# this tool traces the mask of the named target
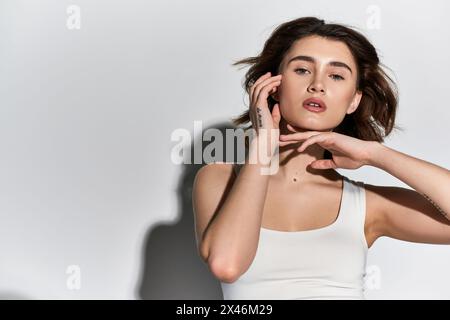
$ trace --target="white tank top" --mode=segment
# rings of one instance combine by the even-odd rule
[[[368,247],[364,232],[365,214],[366,208],[364,183],[360,181],[355,181],[343,176],[343,191],[338,215],[335,221],[330,225],[316,229],[292,232],[288,231],[279,231],[261,228],[259,242],[255,257],[250,267],[233,283],[221,283],[224,300],[247,299],[287,299],[364,299],[364,280]]]

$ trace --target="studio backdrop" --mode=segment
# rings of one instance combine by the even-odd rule
[[[206,160],[184,161],[195,157],[195,145],[206,143],[202,133],[210,127],[224,131],[232,126],[230,119],[249,107],[242,84],[246,70],[231,66],[233,62],[259,53],[266,39],[277,25],[297,17],[312,16],[354,27],[371,40],[399,88],[398,124],[404,130],[395,132],[385,141],[386,145],[445,168],[450,168],[449,126],[450,108],[448,100],[450,65],[447,60],[450,55],[450,3],[446,1],[350,1],[162,0],[146,1],[68,0],[0,0],[0,299],[222,299],[220,286],[196,251],[191,193],[194,176]],[[369,249],[366,279],[366,298],[371,299],[450,299],[450,251],[448,246],[413,243],[382,237]],[[372,167],[363,167],[356,170],[337,170],[350,178],[378,185],[407,186],[391,175]]]

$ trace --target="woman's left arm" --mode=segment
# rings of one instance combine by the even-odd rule
[[[371,150],[368,160],[368,164],[383,170],[399,179],[414,189],[431,202],[438,211],[450,221],[450,171],[446,169],[429,162],[410,156],[406,154],[390,148],[380,143],[376,142]]]
[[[366,189],[374,195],[377,200],[375,206],[376,233],[378,237],[385,236],[396,239],[412,242],[436,244],[450,244],[450,171],[434,164],[408,155],[376,142],[370,150],[367,164],[384,170],[402,181],[415,190],[399,187],[366,185]]]
[[[322,159],[313,161],[310,166],[316,169],[328,169],[333,168],[356,169],[364,165],[374,166],[387,172],[410,186],[413,190],[401,187],[365,184],[366,200],[370,200],[370,232],[374,239],[385,236],[405,241],[438,244],[450,244],[450,171],[434,164],[408,155],[390,148],[376,141],[365,141],[337,133],[331,132],[326,133],[314,131],[296,132],[292,126],[288,125],[288,129],[294,133],[280,136],[280,146],[302,143],[297,150],[303,153],[311,144],[318,144],[332,153],[332,159]]]

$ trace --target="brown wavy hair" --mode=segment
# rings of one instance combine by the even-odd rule
[[[346,114],[344,120],[332,131],[364,140],[383,142],[385,137],[390,134],[393,129],[403,129],[394,124],[398,102],[398,90],[395,83],[382,68],[389,69],[380,62],[376,49],[364,35],[344,25],[324,22],[324,20],[314,17],[303,17],[283,23],[276,28],[265,43],[262,51],[258,56],[250,57],[234,62],[231,66],[236,66],[242,64],[251,66],[245,75],[243,86],[248,95],[251,87],[258,78],[270,71],[273,77],[279,73],[283,58],[294,42],[307,36],[317,35],[328,39],[341,41],[347,45],[356,61],[357,69],[357,89],[363,93],[358,109],[350,114]],[[233,124],[237,126],[250,122],[249,111],[248,109],[236,118],[231,118]],[[269,94],[268,104],[271,113],[276,100]],[[324,159],[331,159],[331,153],[325,149]],[[245,130],[251,129],[251,123]]]

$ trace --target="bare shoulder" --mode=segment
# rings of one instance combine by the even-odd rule
[[[231,180],[234,176],[234,172],[233,165],[229,163],[209,163],[211,164],[204,165],[197,173],[195,177],[194,185],[200,183],[209,187],[213,187],[220,186],[227,182],[230,178]]]
[[[199,247],[205,231],[211,221],[222,205],[227,195],[233,184],[235,176],[234,172],[233,165],[229,163],[213,163],[203,166],[197,173],[193,183],[192,198],[197,244]]]

